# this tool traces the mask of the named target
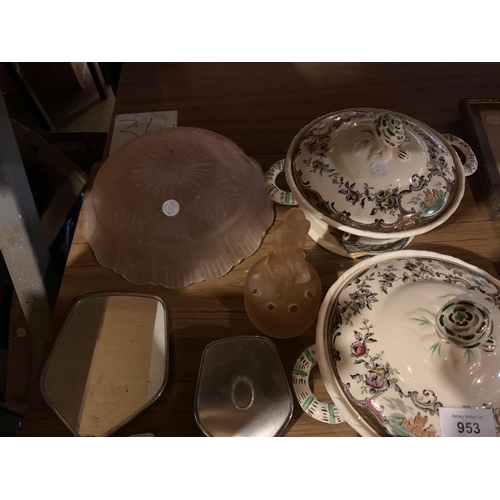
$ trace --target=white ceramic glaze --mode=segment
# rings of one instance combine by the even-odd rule
[[[455,258],[431,252],[415,251],[400,251],[367,259],[344,273],[328,292],[319,312],[316,343],[317,357],[324,384],[344,418],[362,435],[413,435],[440,436],[439,407],[492,407],[499,430],[500,396],[500,356],[497,350],[498,326],[500,322],[500,282],[481,270]],[[449,333],[438,334],[440,320]],[[458,331],[467,341],[456,337]]]
[[[463,196],[466,176],[474,172],[477,167],[475,155],[465,142],[451,135],[444,137],[423,123],[401,114],[372,108],[347,109],[323,116],[304,127],[293,140],[288,150],[284,168],[291,194],[286,194],[276,186],[275,178],[280,172],[272,167],[266,179],[266,189],[275,202],[286,204],[297,203],[306,212],[311,223],[311,236],[319,244],[336,253],[355,257],[402,249],[417,235],[427,232],[442,224],[455,212]],[[464,166],[451,144],[464,153],[467,160]],[[317,219],[319,226],[324,225],[328,230],[314,231],[313,219]],[[365,238],[359,244],[349,234]]]
[[[345,257],[356,258],[361,258],[378,253],[383,253],[389,251],[396,251],[405,248],[413,239],[414,237],[378,239],[354,235],[349,232],[337,230],[315,216],[310,212],[302,208],[311,225],[309,232],[309,236],[322,247],[332,252]]]
[[[329,424],[338,424],[344,421],[338,409],[334,404],[321,401],[316,397],[310,387],[309,380],[312,369],[316,366],[317,362],[314,345],[313,345],[304,350],[296,362],[293,369],[292,380],[294,391],[300,406],[309,416],[321,422]]]

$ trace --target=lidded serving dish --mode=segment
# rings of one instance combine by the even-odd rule
[[[137,138],[118,149],[101,167],[83,205],[85,215],[83,233],[92,248],[99,263],[113,270],[134,284],[160,284],[169,288],[180,288],[203,280],[216,278],[225,274],[235,265],[256,251],[274,216],[271,203],[264,190],[264,176],[260,166],[229,139],[208,130],[178,127],[156,131]]]
[[[317,358],[324,384],[345,420],[363,436],[389,435],[396,436],[441,436],[439,409],[443,407],[456,408],[492,408],[498,433],[500,429],[500,358],[498,348],[500,317],[500,282],[480,269],[455,258],[432,252],[404,250],[381,255],[362,261],[344,273],[328,292],[319,312],[316,343]]]
[[[331,113],[317,119],[302,129],[291,143],[285,160],[274,165],[266,176],[268,193],[275,201],[285,204],[298,204],[306,213],[311,223],[310,235],[319,244],[336,253],[346,256],[356,257],[405,248],[414,236],[428,231],[440,225],[454,213],[462,199],[465,187],[465,176],[474,172],[478,166],[475,155],[464,141],[451,135],[441,135],[426,125],[405,115],[381,109],[361,108]],[[284,169],[292,194],[282,191],[275,185],[275,177]],[[462,163],[454,147],[464,152],[466,162]]]

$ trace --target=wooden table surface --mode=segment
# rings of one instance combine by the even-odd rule
[[[207,128],[227,136],[258,161],[265,170],[276,160],[284,157],[288,146],[296,133],[311,120],[328,112],[351,107],[379,107],[402,112],[422,121],[439,131],[464,135],[457,102],[462,97],[498,97],[500,93],[500,64],[351,64],[345,63],[311,64],[124,64],[114,114],[178,109],[178,125]],[[136,292],[157,295],[166,302],[169,314],[170,360],[169,380],[165,391],[155,403],[116,433],[121,436],[147,432],[160,436],[202,436],[193,415],[195,389],[202,352],[211,341],[230,336],[259,334],[246,316],[243,301],[243,289],[246,273],[254,263],[269,251],[271,238],[276,222],[282,220],[286,207],[276,206],[276,218],[257,253],[242,262],[224,277],[192,285],[181,290],[169,290],[159,286],[137,286],[99,265],[82,235],[82,213],[79,219],[46,346],[46,358],[73,303],[83,295],[96,292]],[[477,175],[467,178],[465,196],[458,210],[445,224],[429,233],[416,237],[409,248],[430,250],[448,254],[480,267],[497,277],[500,271],[500,222],[490,222]],[[46,404],[37,387],[31,393],[23,432],[24,436],[69,436],[70,432]],[[352,260],[331,254],[308,239],[306,257],[321,276],[324,294],[343,271],[355,264]],[[318,422],[303,413],[294,396],[294,412],[285,436],[357,436],[347,424],[330,425]],[[293,366],[301,351],[315,342],[315,326],[295,339],[284,340],[274,339],[290,383]],[[328,399],[317,371],[312,385],[319,398]]]

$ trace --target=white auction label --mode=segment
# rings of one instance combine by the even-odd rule
[[[494,125],[499,125],[500,123],[500,119],[498,116],[494,115],[488,115],[486,118],[486,120],[489,124]]]
[[[389,169],[387,165],[384,161],[376,161],[370,165],[370,173],[372,177],[377,179],[386,177],[389,173]]]
[[[491,409],[450,408],[449,408],[440,408],[439,413],[441,429],[441,435],[444,437],[497,437],[495,426],[493,412]]]
[[[177,123],[177,110],[172,111],[152,112],[129,114],[122,114],[116,116],[111,140],[110,153],[113,153],[117,149],[132,140],[147,133],[161,129],[176,127]]]
[[[180,210],[180,206],[178,202],[175,200],[172,199],[165,201],[162,206],[162,210],[164,214],[170,217],[172,217],[178,214]]]

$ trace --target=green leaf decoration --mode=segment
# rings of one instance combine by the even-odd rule
[[[469,362],[471,361],[471,357],[474,358],[476,358],[475,357],[474,353],[472,349],[466,349],[465,353],[464,354],[464,359],[467,355],[468,359],[468,363]]]
[[[308,409],[313,402],[315,397],[311,396],[310,397],[306,399],[302,405],[302,409],[305,411]]]
[[[312,354],[309,349],[306,349],[304,352],[305,355],[308,360],[312,363],[314,363],[314,360]]]
[[[293,372],[293,374],[301,377],[306,377],[308,375],[305,371],[297,369],[294,369]]]
[[[419,324],[419,326],[427,325],[431,325],[431,321],[423,317],[418,317],[420,318],[410,318],[410,319],[418,322]]]
[[[329,422],[333,424],[336,422],[335,414],[334,413],[333,406],[330,404],[328,404]]]
[[[437,351],[437,352],[440,357],[440,352],[442,344],[442,343],[443,342],[439,341],[432,345],[430,349],[432,351],[432,355]]]

